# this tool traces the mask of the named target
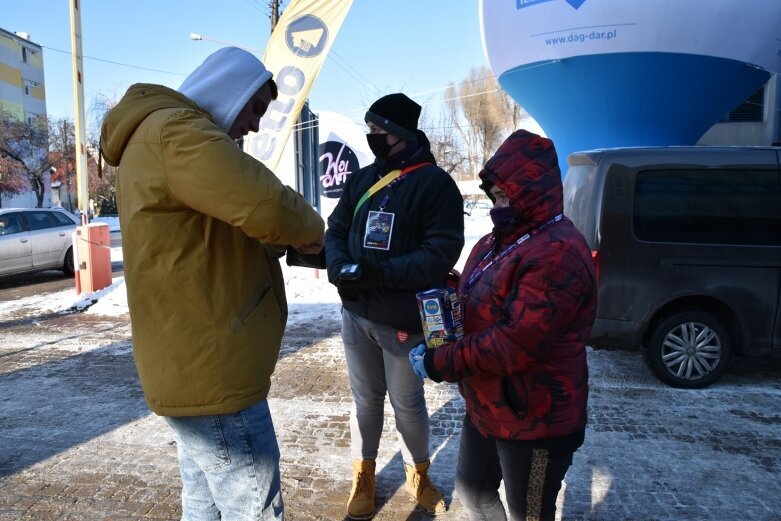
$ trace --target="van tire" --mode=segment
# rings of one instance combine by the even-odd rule
[[[712,313],[691,310],[678,312],[658,323],[652,331],[646,353],[646,361],[658,378],[672,387],[687,388],[704,388],[720,378],[729,362],[732,352],[731,338],[726,327]],[[689,341],[692,336],[699,341]]]
[[[75,271],[74,268],[73,249],[71,246],[67,251],[65,255],[62,268],[61,268],[64,273],[69,276],[74,274]]]

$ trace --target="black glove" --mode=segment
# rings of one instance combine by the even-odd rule
[[[366,259],[361,259],[358,264],[358,270],[354,277],[348,278],[340,276],[337,279],[336,284],[339,289],[351,288],[372,289],[380,287],[384,285],[384,278],[382,270],[379,266]]]
[[[359,264],[361,275],[359,280],[363,287],[368,289],[380,287],[384,285],[384,276],[381,267],[366,259],[360,259]]]
[[[327,265],[326,266],[325,247],[318,254],[304,254],[299,252],[292,247],[288,247],[286,254],[286,264],[289,266],[296,266],[321,269],[325,269]]]

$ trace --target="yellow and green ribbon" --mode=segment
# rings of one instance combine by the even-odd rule
[[[402,170],[398,169],[391,171],[369,188],[362,196],[356,205],[353,215],[353,220],[361,207],[365,204],[367,200],[383,188],[398,178],[420,167],[431,163],[424,162],[409,166]]]

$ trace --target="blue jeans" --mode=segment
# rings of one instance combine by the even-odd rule
[[[550,450],[531,447],[526,443],[483,436],[474,426],[467,414],[464,419],[460,442],[460,448],[456,476],[456,491],[470,521],[505,521],[507,516],[498,492],[501,481],[504,481],[509,513],[511,521],[553,521],[555,517],[557,496],[566,473],[571,464],[575,449]]]
[[[280,485],[279,450],[268,404],[265,400],[236,413],[207,416],[177,417],[164,417],[174,431],[177,444],[182,484],[182,521],[272,521],[281,521],[285,518]]]

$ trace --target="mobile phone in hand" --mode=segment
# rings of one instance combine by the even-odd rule
[[[359,264],[344,264],[340,270],[339,275],[340,278],[346,280],[356,280],[359,276]]]

